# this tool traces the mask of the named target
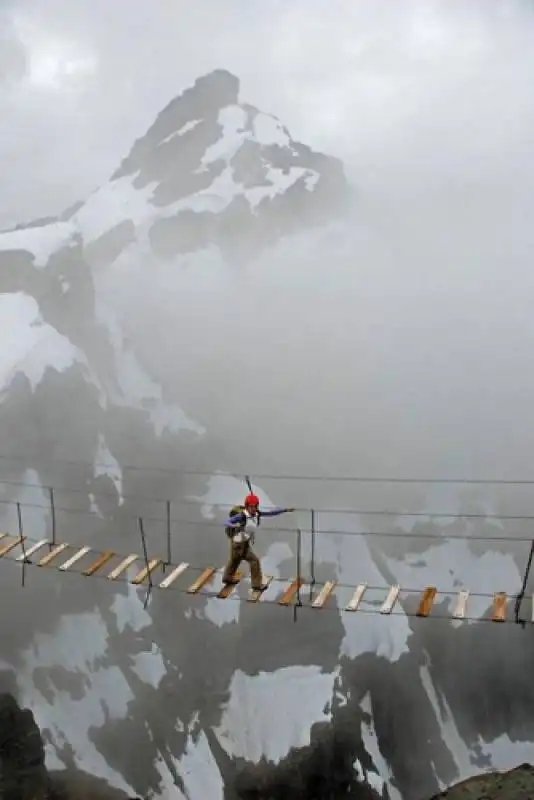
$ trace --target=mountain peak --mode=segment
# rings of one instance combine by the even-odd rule
[[[194,84],[172,99],[159,114],[144,136],[136,140],[129,154],[122,162],[112,179],[135,173],[141,165],[147,153],[161,145],[176,133],[185,133],[184,127],[196,120],[212,116],[221,108],[238,103],[240,81],[236,76],[224,69],[217,69],[196,79]]]
[[[218,248],[223,258],[234,263],[245,263],[286,235],[330,221],[343,211],[350,195],[341,161],[294,140],[287,129],[277,117],[239,99],[240,83],[238,78],[227,70],[217,69],[199,78],[164,108],[143,136],[138,138],[111,178],[82,203],[77,204],[55,220],[40,220],[36,228],[47,227],[56,239],[79,237],[89,266],[102,267],[112,264],[126,251],[136,247],[144,260],[153,255],[165,261],[213,247]],[[4,247],[17,246],[18,238],[4,237]]]
[[[288,130],[277,117],[239,100],[239,78],[226,70],[218,69],[198,79],[165,107],[145,134],[136,141],[107,186],[99,191],[107,211],[107,233],[112,227],[126,224],[124,209],[140,209],[140,198],[144,197],[144,211],[136,218],[130,216],[129,221],[144,238],[148,237],[151,251],[160,258],[167,259],[215,245],[231,260],[245,261],[285,234],[326,221],[337,215],[348,199],[349,191],[341,162],[292,139]],[[95,214],[89,209],[97,199],[93,196],[77,216],[79,221]],[[124,239],[121,232],[120,243],[131,243],[130,233]]]

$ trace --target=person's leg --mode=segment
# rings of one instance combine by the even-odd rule
[[[249,564],[251,576],[251,586],[253,590],[258,590],[263,588],[263,581],[260,560],[249,545],[244,558]]]
[[[223,583],[231,583],[234,579],[234,575],[244,557],[243,543],[239,542],[236,543],[231,541],[230,544],[230,555],[225,569],[223,575]]]

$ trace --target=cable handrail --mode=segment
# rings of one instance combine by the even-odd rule
[[[481,512],[414,511],[388,509],[328,508],[302,506],[293,508],[297,512],[328,514],[341,514],[349,516],[385,516],[405,518],[452,519],[479,519],[503,521],[534,521],[534,513],[528,514],[500,514]],[[80,494],[88,498],[92,497],[95,501],[100,497],[104,498],[128,500],[139,502],[166,504],[170,502],[180,505],[197,507],[204,506],[212,508],[229,510],[232,506],[232,502],[222,503],[215,503],[203,498],[192,498],[170,501],[166,498],[158,498],[147,495],[135,495],[116,492],[91,491],[86,487],[68,487],[60,486],[48,487],[38,483],[0,479],[0,486],[9,486],[17,488],[34,489],[45,492],[52,488],[55,492],[69,494]],[[0,498],[0,503],[7,504],[17,502]],[[46,507],[38,504],[24,503],[23,505],[38,507]],[[62,509],[56,505],[57,510],[71,511],[69,509]],[[264,505],[267,510],[273,506]],[[166,517],[160,520],[165,521]]]
[[[454,540],[521,543],[528,543],[532,542],[532,536],[524,536],[504,534],[500,535],[464,534],[450,533],[446,530],[439,532],[415,533],[397,529],[392,531],[360,530],[350,530],[331,528],[323,529],[317,528],[314,532],[316,536],[332,535],[349,537],[353,536],[406,539],[437,540]],[[224,521],[216,522],[208,520],[188,520],[178,517],[170,517],[171,526],[188,526],[208,528],[224,529]],[[96,510],[70,508],[54,505],[55,511],[98,519],[102,523],[111,523],[113,516],[103,517]],[[0,499],[0,504],[17,507],[37,509],[50,512],[51,505]],[[280,533],[295,534],[296,527],[274,526],[262,524],[261,531]],[[118,521],[137,520],[139,515],[132,513],[123,513],[119,511],[116,516]],[[168,524],[168,518],[143,515],[144,521]],[[512,516],[508,519],[527,520],[531,517]],[[309,536],[312,532],[303,527],[303,532]],[[299,509],[304,512],[312,509]]]
[[[527,486],[534,485],[534,478],[473,478],[461,477],[457,478],[445,477],[388,476],[320,475],[291,474],[247,473],[255,480],[270,480],[349,483],[427,484],[489,485]],[[187,476],[214,477],[214,470],[195,470],[163,466],[149,466],[129,464],[112,463],[66,459],[52,459],[37,455],[35,452],[26,454],[0,454],[0,460],[9,461],[34,461],[45,460],[48,464],[53,463],[60,465],[96,468],[116,470],[118,466],[121,471],[159,472]],[[243,470],[233,470],[231,474],[240,476],[248,471],[244,468]]]

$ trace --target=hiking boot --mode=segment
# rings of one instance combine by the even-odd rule
[[[239,582],[239,580],[235,578],[231,578],[229,579],[223,579],[223,581],[222,581],[224,585],[237,585]]]
[[[253,586],[251,587],[252,591],[257,592],[261,592],[265,591],[268,587],[268,584],[262,584],[262,585],[255,587],[257,586]]]

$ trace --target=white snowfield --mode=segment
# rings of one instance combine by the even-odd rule
[[[285,148],[291,148],[291,138],[275,117],[259,112],[254,118],[252,131],[247,130],[247,112],[237,104],[222,108],[217,119],[223,129],[220,139],[206,150],[201,165],[195,172],[202,172],[214,161],[222,161],[227,165],[220,175],[205,189],[187,196],[163,208],[152,205],[151,200],[157,184],[156,180],[142,189],[135,188],[133,184],[136,175],[123,177],[109,182],[95,192],[72,218],[71,222],[87,244],[96,239],[125,220],[130,220],[134,223],[138,239],[143,240],[148,229],[155,220],[171,217],[185,210],[217,213],[222,211],[237,197],[244,197],[254,212],[263,199],[282,194],[300,179],[304,179],[307,191],[312,191],[320,176],[315,170],[293,167],[286,172],[266,164],[266,179],[269,184],[247,189],[235,179],[230,161],[246,141],[254,141],[264,146],[275,145]],[[186,124],[172,136],[177,137],[192,129]]]
[[[33,392],[37,388],[48,368],[63,372],[76,363],[87,365],[84,354],[54,328],[43,321],[36,299],[22,292],[0,294],[0,318],[2,322],[2,346],[0,350],[0,391],[4,394],[17,374],[21,372],[28,378]]]
[[[54,222],[43,226],[4,232],[0,232],[0,251],[22,250],[30,252],[34,259],[34,266],[41,268],[45,267],[51,255],[65,246],[71,246],[75,244],[75,238],[78,231],[76,226],[70,222]]]
[[[226,165],[225,170],[206,189],[189,195],[165,207],[157,207],[150,203],[157,185],[156,180],[142,189],[134,188],[135,174],[107,182],[93,193],[68,222],[56,222],[40,227],[0,233],[0,250],[25,249],[34,256],[36,266],[44,267],[50,255],[62,247],[75,243],[78,235],[86,246],[124,221],[130,221],[134,224],[138,239],[142,240],[155,220],[171,217],[184,210],[218,212],[224,210],[234,198],[242,196],[248,201],[252,210],[256,211],[262,200],[284,193],[300,179],[304,180],[307,191],[312,191],[320,177],[316,170],[292,167],[285,171],[265,163],[267,185],[247,189],[235,179],[230,161],[246,141],[254,141],[264,146],[277,145],[284,148],[292,148],[289,135],[275,117],[259,112],[254,117],[252,130],[246,130],[247,112],[237,104],[221,109],[218,120],[224,129],[218,142],[207,149],[197,172],[203,172],[212,162],[222,160]],[[193,128],[197,120],[183,127],[172,136],[180,137]]]

